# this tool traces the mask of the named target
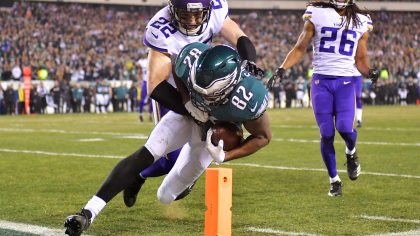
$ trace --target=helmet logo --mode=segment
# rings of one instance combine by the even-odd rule
[[[187,6],[187,11],[190,12],[198,12],[203,11],[203,7],[202,3],[188,3]]]

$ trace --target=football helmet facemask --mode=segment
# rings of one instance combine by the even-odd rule
[[[191,101],[194,106],[203,111],[210,112],[215,110],[229,101],[230,95],[240,80],[241,66],[239,55],[233,48],[225,45],[218,45],[204,51],[195,62],[191,68],[188,83],[191,95]]]
[[[208,24],[210,18],[212,7],[212,0],[168,0],[169,9],[170,17],[171,15],[172,24],[175,28],[183,34],[188,36],[199,35],[204,31]],[[191,16],[189,15],[194,13],[201,14],[202,20],[201,18],[201,23],[194,24],[190,24],[181,22],[183,18],[187,15],[187,18]],[[191,27],[195,29],[187,29]]]
[[[339,9],[343,9],[347,7],[348,6],[355,4],[356,0],[344,0],[344,2],[339,2],[336,0],[328,0],[333,4],[334,4],[335,7]]]

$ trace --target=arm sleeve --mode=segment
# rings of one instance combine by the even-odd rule
[[[250,40],[247,36],[240,36],[237,42],[237,47],[238,53],[241,59],[242,60],[246,60],[256,62],[257,59],[256,50],[254,46]]]
[[[165,80],[160,83],[160,84],[156,86],[152,93],[150,97],[155,100],[166,108],[175,112],[182,115],[186,115],[189,116],[189,114],[184,105],[180,93],[171,85]]]

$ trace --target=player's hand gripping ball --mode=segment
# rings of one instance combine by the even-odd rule
[[[223,150],[225,151],[229,151],[237,147],[241,143],[243,136],[243,132],[241,128],[236,124],[232,122],[230,122],[218,121],[212,128],[212,132],[211,141],[214,146],[218,145],[220,139],[222,139],[224,144],[223,146]]]

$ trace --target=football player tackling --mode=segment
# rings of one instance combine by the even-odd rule
[[[147,61],[147,93],[152,99],[155,125],[159,122],[166,113],[170,110],[174,111],[179,114],[192,116],[196,121],[204,123],[208,121],[208,115],[195,108],[189,102],[185,107],[182,103],[181,97],[176,89],[171,73],[171,65],[180,51],[185,45],[195,42],[207,43],[211,42],[213,34],[219,34],[229,42],[237,47],[241,60],[246,60],[246,69],[253,74],[264,73],[254,62],[256,61],[256,52],[255,48],[249,39],[233,20],[229,19],[227,0],[170,0],[168,6],[159,11],[148,23],[143,41],[150,49]],[[167,154],[148,168],[140,173],[124,191],[123,196],[126,206],[130,207],[134,205],[138,194],[147,177],[155,177],[165,175],[170,171],[178,157],[180,149]],[[178,199],[185,197],[191,189],[187,189],[184,195],[180,195]]]
[[[303,18],[305,22],[303,30],[295,47],[290,51],[285,60],[269,81],[267,86],[271,87],[275,82],[282,79],[285,71],[297,63],[304,54],[312,41],[314,56],[313,63],[314,67],[311,88],[311,94],[314,113],[321,135],[321,153],[329,174],[331,187],[328,195],[333,196],[342,196],[342,186],[341,181],[337,173],[334,144],[335,127],[346,143],[347,172],[350,180],[356,180],[360,172],[360,166],[355,146],[357,133],[353,126],[355,113],[355,91],[353,77],[353,69],[355,64],[359,72],[368,77],[374,82],[378,79],[379,71],[370,67],[367,56],[367,44],[369,33],[373,28],[369,15],[369,11],[359,9],[353,0],[332,0],[328,2],[318,1],[309,3]]]
[[[251,75],[242,67],[238,53],[233,49],[227,46],[216,46],[212,48],[206,44],[198,43],[193,43],[186,46],[178,56],[174,66],[174,76],[184,104],[190,103],[196,108],[207,114],[213,120],[228,121],[243,125],[251,135],[237,147],[227,152],[223,152],[223,140],[219,141],[218,145],[214,146],[211,142],[212,130],[207,131],[206,140],[202,140],[202,130],[192,117],[169,111],[154,128],[144,146],[118,163],[111,172],[94,197],[86,204],[81,213],[71,215],[65,220],[66,233],[73,236],[77,236],[84,232],[108,202],[131,183],[138,173],[166,154],[183,147],[175,164],[163,181],[158,190],[157,195],[160,202],[167,204],[175,200],[184,190],[190,186],[201,176],[213,160],[219,163],[251,155],[269,143],[272,135],[266,110],[268,106],[268,93],[261,82]]]

